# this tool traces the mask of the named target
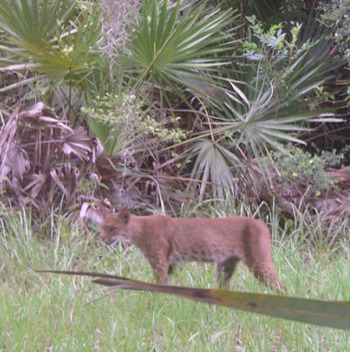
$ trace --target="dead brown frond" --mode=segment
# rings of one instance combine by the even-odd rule
[[[72,205],[77,204],[81,182],[88,180],[93,168],[96,158],[102,151],[100,147],[82,126],[72,130],[67,122],[58,118],[52,109],[39,102],[27,110],[20,112],[20,107],[16,108],[0,132],[0,191],[5,202],[15,206],[30,206],[42,215],[58,207],[62,210],[66,210]],[[90,192],[94,191],[92,183]]]

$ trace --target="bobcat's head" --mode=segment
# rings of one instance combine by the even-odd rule
[[[105,215],[101,224],[100,238],[108,244],[112,245],[116,243],[121,240],[129,239],[129,229],[128,222],[129,224],[130,213],[128,209],[123,209],[117,213],[109,213]]]

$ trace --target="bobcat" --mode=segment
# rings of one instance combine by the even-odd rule
[[[271,256],[270,231],[264,223],[252,218],[239,216],[235,217],[215,219],[199,218],[192,219],[180,218],[174,218],[162,215],[140,216],[132,215],[128,209],[122,209],[118,214],[109,213],[105,215],[101,227],[100,238],[109,244],[125,238],[140,249],[150,264],[157,282],[163,284],[167,282],[167,276],[173,273],[175,263],[181,260],[189,261],[212,262],[217,263],[217,279],[220,286],[226,287],[239,261],[242,260],[252,271],[259,280],[281,292],[285,289],[276,273]]]

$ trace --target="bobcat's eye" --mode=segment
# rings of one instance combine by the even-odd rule
[[[110,233],[114,232],[118,229],[116,227],[112,226],[113,227],[110,227],[106,230]]]

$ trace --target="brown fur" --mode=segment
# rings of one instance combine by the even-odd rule
[[[249,267],[258,279],[280,291],[284,289],[283,285],[277,276],[271,257],[270,231],[264,223],[252,218],[239,216],[235,217],[216,219],[196,218],[198,219],[173,218],[161,215],[141,216],[132,215],[126,208],[115,214],[106,214],[101,225],[101,239],[110,244],[124,238],[128,239],[133,244],[140,249],[152,267],[157,283],[166,283],[167,276],[172,273],[175,263],[181,260],[207,262],[217,262],[217,278],[219,282],[227,285],[236,267],[237,263],[241,260]]]

